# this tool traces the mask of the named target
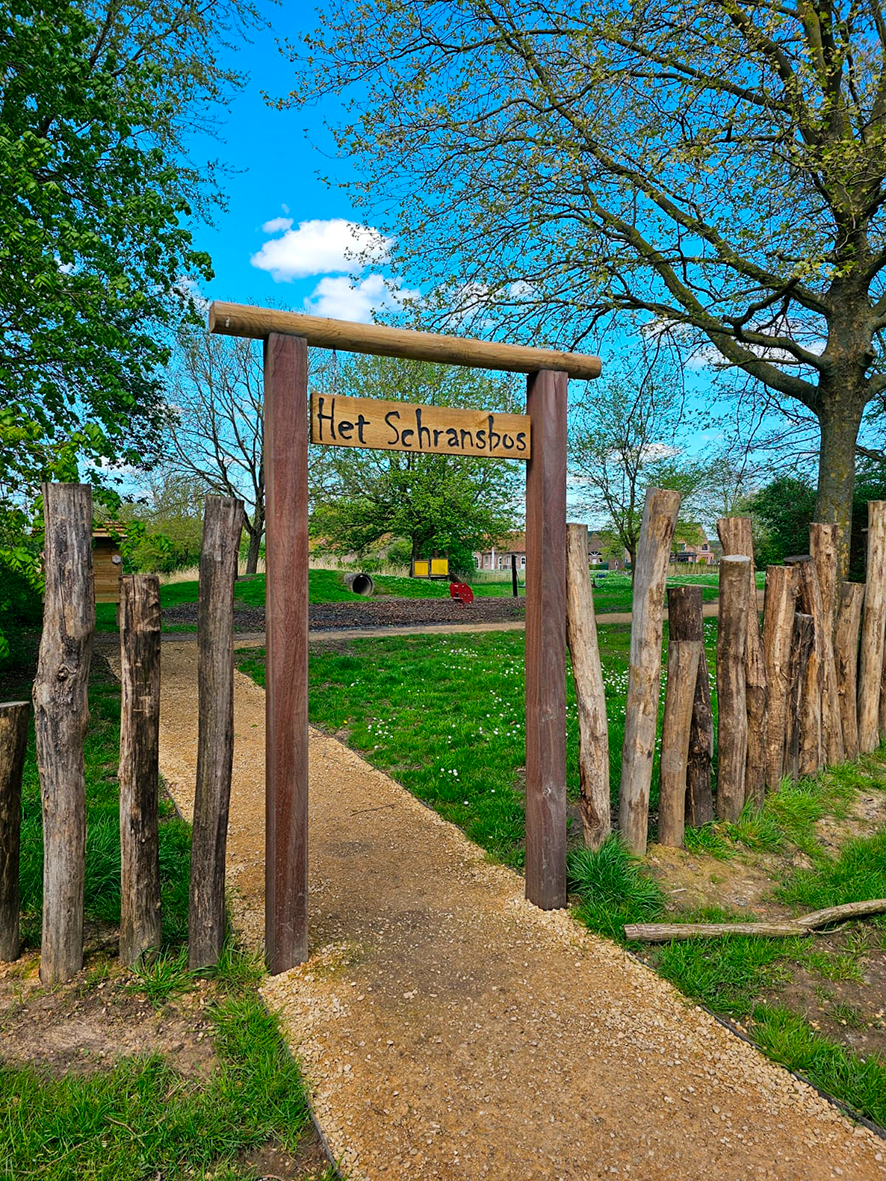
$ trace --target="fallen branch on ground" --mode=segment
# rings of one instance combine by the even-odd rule
[[[771,937],[803,937],[811,935],[818,929],[834,922],[886,912],[886,898],[850,903],[813,912],[795,919],[776,922],[701,923],[695,924],[661,923],[627,924],[624,929],[627,940],[657,943],[673,940],[707,937],[735,934]]]

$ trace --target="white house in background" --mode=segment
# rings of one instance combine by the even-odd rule
[[[526,548],[525,533],[513,533],[505,537],[500,546],[490,546],[488,550],[474,552],[475,567],[482,571],[510,571],[512,567],[512,558],[515,558],[518,571],[526,571]],[[598,534],[592,532],[588,537],[589,566],[600,566],[603,562],[603,542]],[[615,562],[609,557],[610,567],[624,567],[624,561]]]

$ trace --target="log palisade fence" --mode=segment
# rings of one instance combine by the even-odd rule
[[[72,978],[83,965],[86,814],[83,744],[89,717],[87,694],[95,626],[92,562],[92,488],[74,484],[48,484],[43,487],[45,522],[43,629],[33,696],[37,759],[43,812],[44,873],[40,979],[49,985]],[[207,496],[198,612],[199,743],[189,913],[189,958],[192,966],[204,967],[217,961],[225,934],[224,863],[233,749],[233,594],[243,510],[241,501]],[[159,843],[160,597],[157,577],[136,575],[122,578],[119,613],[121,702],[120,784],[121,905],[120,958],[131,967],[150,959],[159,951],[162,936]],[[30,710],[27,702],[0,703],[0,961],[15,960],[19,954],[19,865],[22,777]]]
[[[714,733],[707,661],[704,653],[701,587],[683,586],[667,591],[669,634],[661,740],[658,839],[663,845],[682,846],[686,826],[701,826],[714,818],[735,822],[748,804],[760,808],[767,792],[777,792],[785,778],[796,780],[875,749],[886,737],[886,502],[870,502],[866,584],[839,582],[835,528],[824,523],[810,525],[810,554],[785,557],[785,565],[767,567],[761,627],[750,518],[724,518],[717,522],[724,553],[720,563],[716,656],[717,714],[717,784],[713,790]],[[677,493],[652,490],[647,494],[634,579],[630,664],[620,791],[620,833],[630,850],[641,855],[646,851],[653,754],[661,690],[661,656],[664,585],[679,500]],[[581,803],[586,843],[596,848],[609,830],[601,802],[608,787],[608,740],[598,644],[587,584],[587,535],[571,524],[568,569],[569,637],[579,714]]]

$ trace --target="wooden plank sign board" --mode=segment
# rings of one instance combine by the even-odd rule
[[[531,452],[530,416],[475,410],[459,409],[314,393],[311,397],[311,442],[330,445],[484,457],[528,460]]]

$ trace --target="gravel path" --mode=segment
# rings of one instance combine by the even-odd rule
[[[281,1012],[289,1042],[303,1061],[322,1131],[352,1181],[479,1181],[579,1181],[614,1177],[669,1181],[886,1179],[886,1145],[864,1127],[855,1127],[813,1091],[759,1054],[614,945],[588,934],[564,912],[542,913],[525,902],[520,877],[485,860],[482,851],[388,778],[331,737],[311,732],[311,958],[307,964],[269,980],[263,991],[270,1006]],[[245,677],[235,672],[235,756],[228,857],[235,921],[249,942],[260,943],[263,911],[264,693]],[[164,644],[160,768],[183,812],[190,814],[196,757],[196,645]]]

